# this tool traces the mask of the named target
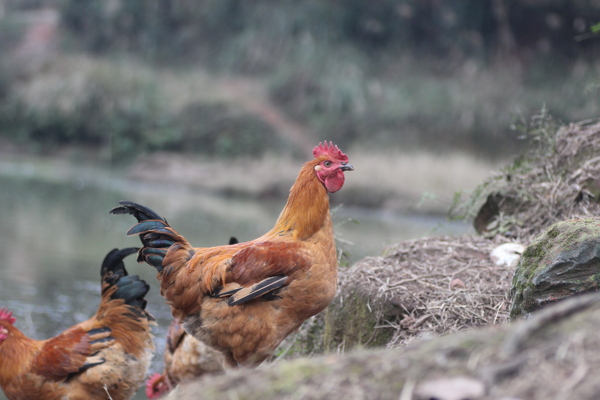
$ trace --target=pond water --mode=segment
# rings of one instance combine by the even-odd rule
[[[234,235],[241,241],[251,240],[270,229],[284,204],[284,200],[270,201],[225,198],[169,187],[139,184],[115,177],[103,172],[91,172],[83,168],[74,172],[55,171],[47,174],[29,172],[7,173],[11,166],[0,165],[0,225],[1,229],[0,252],[0,306],[13,310],[17,327],[34,339],[45,339],[93,315],[99,302],[99,269],[105,255],[110,249],[140,245],[137,237],[129,238],[124,234],[134,223],[134,217],[109,215],[108,211],[122,200],[131,200],[148,206],[167,218],[170,224],[197,246],[211,246],[224,244]],[[334,214],[335,234],[342,239],[352,262],[368,255],[378,255],[385,246],[406,239],[445,234],[459,234],[470,232],[472,228],[461,222],[450,223],[439,217],[409,216],[347,208],[340,208]],[[157,345],[157,353],[152,369],[157,372],[161,369],[165,333],[171,318],[170,313],[159,294],[153,269],[145,264],[137,264],[133,255],[126,262],[129,272],[140,276],[151,284],[148,309],[157,319],[159,326],[154,329]],[[145,398],[141,389],[135,399]]]

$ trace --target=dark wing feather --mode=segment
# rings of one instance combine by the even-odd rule
[[[302,244],[294,242],[259,242],[240,249],[232,258],[230,267],[231,281],[226,285],[215,292],[212,296],[220,298],[231,296],[228,301],[228,305],[233,306],[243,304],[254,299],[264,296],[290,283],[295,273],[309,269],[312,264],[309,258],[304,255]]]
[[[216,289],[211,295],[212,297],[219,298],[228,297],[234,294],[243,289],[243,287],[235,282],[232,282],[227,284]]]
[[[228,303],[229,306],[233,306],[245,303],[249,301],[264,295],[282,287],[286,281],[288,277],[284,276],[275,276],[267,278],[260,282],[250,287],[239,290],[229,298]]]

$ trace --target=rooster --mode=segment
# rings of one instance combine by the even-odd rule
[[[108,253],[101,267],[102,287],[102,298],[96,315],[90,319],[68,329],[54,338],[40,341],[28,338],[14,326],[16,319],[4,308],[0,309],[0,386],[9,400],[37,399],[42,400],[63,400],[106,399],[110,396],[114,400],[130,399],[143,383],[154,353],[154,344],[150,329],[154,319],[145,310],[146,302],[144,298],[150,286],[137,276],[128,275],[123,262],[123,257],[136,252],[138,248],[127,248],[121,250],[115,249]]]
[[[177,321],[173,320],[167,332],[166,345],[163,358],[164,362],[164,370],[162,374],[154,373],[146,382],[146,394],[149,399],[158,399],[164,397],[175,387],[180,383],[192,381],[206,374],[218,374],[224,372],[224,361],[223,354],[201,342],[185,332],[183,328]],[[230,237],[229,245],[240,243],[236,237]]]
[[[111,213],[133,215],[139,223],[128,231],[128,235],[139,235],[143,245],[138,254],[138,261],[147,263],[156,268],[162,296],[167,300],[173,315],[189,334],[222,352],[230,366],[256,366],[272,355],[283,339],[299,328],[306,319],[322,311],[332,300],[336,291],[338,262],[329,207],[328,192],[336,192],[342,188],[345,178],[344,172],[353,170],[346,155],[335,145],[323,143],[313,149],[314,159],[304,164],[291,190],[286,204],[274,226],[269,232],[252,241],[209,248],[195,248],[154,211],[133,202],[123,201]]]

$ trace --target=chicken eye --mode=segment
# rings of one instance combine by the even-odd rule
[[[330,161],[325,161],[324,164],[325,167],[330,167],[332,164],[332,162]]]

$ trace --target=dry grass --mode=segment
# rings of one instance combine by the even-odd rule
[[[454,237],[445,236],[404,241],[388,248],[381,257],[366,257],[349,268],[342,268],[339,272],[338,293],[327,310],[304,323],[296,336],[287,340],[283,345],[284,353],[291,348],[295,349],[285,358],[293,358],[300,354],[304,356],[325,351],[343,353],[357,347],[400,347],[421,337],[443,335],[477,326],[503,324],[509,321],[510,299],[509,293],[515,264],[496,264],[490,256],[495,247],[511,241],[499,236],[493,239],[476,236],[465,235]]]
[[[343,303],[345,296],[354,295],[358,292],[370,299],[370,308],[379,315],[378,328],[393,328],[392,338],[387,343],[387,347],[398,347],[426,333],[441,334],[462,330],[468,327],[497,324],[508,321],[509,301],[508,295],[514,267],[505,265],[497,266],[490,258],[490,251],[507,240],[500,238],[490,240],[480,237],[463,236],[459,237],[443,237],[406,241],[389,248],[384,256],[366,258],[344,272],[340,278],[340,294],[335,301]],[[382,311],[391,303],[397,310],[397,314]]]
[[[587,121],[556,127],[546,115],[534,121],[529,133],[537,148],[523,159],[519,159],[513,164],[490,177],[475,190],[475,195],[464,205],[463,212],[468,216],[475,216],[475,226],[478,232],[491,236],[501,234],[526,242],[546,228],[557,222],[577,217],[585,217],[600,214],[600,150],[600,123],[596,121]]]

